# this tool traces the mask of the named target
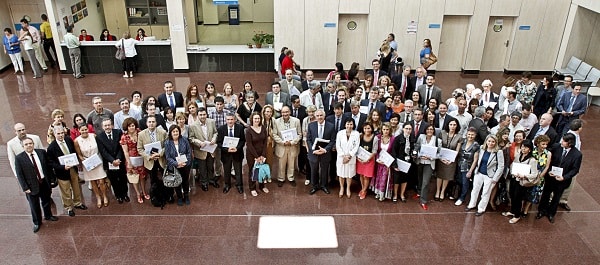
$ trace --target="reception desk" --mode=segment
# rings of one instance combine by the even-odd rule
[[[110,73],[122,73],[122,62],[115,58],[116,49],[115,45],[118,41],[85,41],[80,45],[81,53],[81,69],[83,74]],[[137,53],[136,60],[136,72],[143,73],[173,73],[173,61],[170,41],[145,41],[139,42],[136,46]],[[65,59],[67,69],[64,73],[72,73],[72,70],[66,44],[62,43],[61,46]]]
[[[245,45],[189,45],[187,49],[190,72],[271,72],[275,70],[274,61],[274,48],[249,48]]]

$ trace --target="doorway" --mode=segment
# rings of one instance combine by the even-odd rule
[[[514,18],[510,17],[490,17],[487,30],[481,66],[481,71],[503,71],[507,64],[507,55],[510,44],[510,39],[512,35]]]
[[[347,15],[339,15],[338,22],[337,58],[336,62],[342,62],[347,70],[348,70],[353,62],[358,62],[363,68],[372,65],[366,61],[366,53],[356,51],[365,51],[367,43],[367,15],[353,14],[349,14]]]
[[[463,65],[467,34],[469,25],[469,16],[444,16],[439,47],[438,57],[440,58],[435,69],[439,71],[460,71]]]

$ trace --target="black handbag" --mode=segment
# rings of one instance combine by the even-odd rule
[[[180,172],[175,168],[174,167],[172,171],[168,170],[168,166],[164,171],[163,176],[163,183],[165,187],[174,188],[180,186],[182,182],[182,178]]]

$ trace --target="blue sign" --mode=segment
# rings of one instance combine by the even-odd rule
[[[429,24],[429,28],[434,28],[438,29],[442,27],[441,26],[440,24]]]
[[[238,5],[238,1],[236,0],[213,0],[213,4],[216,5]]]
[[[527,25],[521,25],[520,27],[519,25],[519,30],[530,30],[531,28],[531,26]]]
[[[327,28],[334,28],[336,27],[336,23],[324,23],[324,27]]]

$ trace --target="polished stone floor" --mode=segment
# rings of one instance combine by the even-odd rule
[[[74,79],[69,75],[61,75],[51,70],[41,79],[33,79],[31,73],[14,76],[10,70],[0,74],[0,144],[0,264],[164,264],[176,262],[180,264],[600,264],[600,185],[594,172],[598,162],[593,157],[600,153],[595,133],[600,127],[600,107],[592,106],[584,117],[585,123],[582,135],[584,162],[569,203],[573,210],[569,212],[560,211],[553,225],[545,219],[535,220],[533,213],[514,226],[497,211],[489,211],[479,218],[448,201],[430,203],[429,211],[423,211],[415,200],[398,204],[377,201],[371,197],[361,201],[357,197],[338,199],[335,188],[330,196],[320,192],[312,196],[308,195],[309,188],[302,185],[277,187],[274,183],[267,185],[272,192],[254,197],[233,192],[226,194],[212,188],[207,193],[194,188],[189,206],[168,205],[163,210],[153,207],[147,202],[141,205],[136,202],[118,204],[113,199],[110,206],[100,209],[90,207],[87,211],[78,210],[75,217],[66,216],[60,204],[55,211],[60,220],[56,222],[45,222],[37,234],[32,233],[31,219],[26,200],[9,168],[5,143],[14,136],[13,123],[24,122],[29,132],[43,136],[50,121],[50,111],[61,107],[69,117],[78,112],[86,114],[92,109],[91,93],[102,93],[106,108],[117,111],[117,98],[130,95],[132,90],[140,90],[145,95],[162,93],[162,82],[173,79],[177,90],[183,92],[190,81],[203,85],[208,80],[214,81],[220,91],[225,82],[230,82],[238,92],[244,80],[251,80],[262,94],[277,75],[273,73],[200,73],[178,74],[140,74],[132,79],[124,79],[118,74],[88,75],[82,79]],[[339,248],[333,249],[257,249],[258,219],[267,215],[325,215],[334,216]],[[496,73],[462,76],[458,73],[437,73],[437,83],[443,88],[445,99],[452,89],[470,83],[480,84],[484,78],[491,78],[498,89],[506,76]],[[92,193],[83,185],[84,199],[93,207]],[[305,229],[310,233],[310,227],[287,227],[282,223],[276,229]],[[54,190],[53,199],[60,203],[59,190]]]

